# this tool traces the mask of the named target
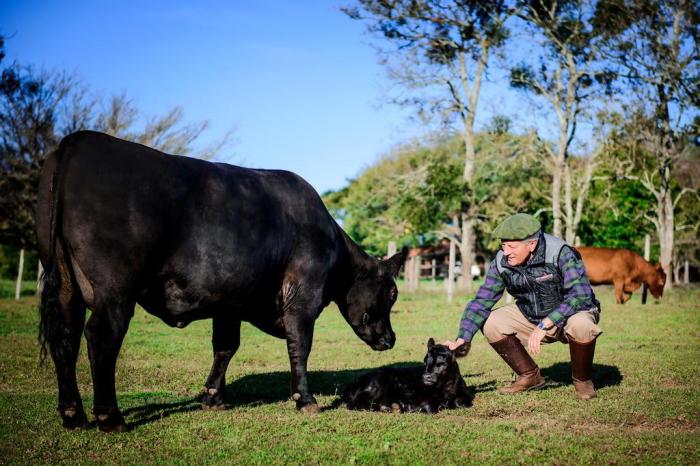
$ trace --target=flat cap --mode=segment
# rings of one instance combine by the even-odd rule
[[[509,217],[496,227],[492,235],[500,239],[511,240],[521,240],[533,235],[541,229],[541,224],[534,216],[523,213],[519,213]]]

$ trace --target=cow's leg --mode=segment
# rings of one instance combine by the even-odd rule
[[[307,363],[311,348],[315,318],[318,314],[318,305],[313,307],[299,307],[295,306],[288,307],[284,319],[287,345],[291,368],[291,387],[292,397],[296,404],[297,408],[306,413],[315,413],[319,411],[318,403],[309,390],[307,376]]]
[[[617,305],[618,304],[624,304],[625,300],[624,299],[624,282],[620,281],[615,281],[614,284],[614,288],[616,300]]]
[[[50,353],[55,365],[58,384],[58,411],[62,418],[64,427],[71,429],[86,428],[88,423],[77,384],[76,373],[76,363],[79,351],[81,335],[84,327],[86,308],[82,301],[72,299],[69,303],[60,305],[63,316],[62,329],[58,331],[63,335],[60,341],[50,345]]]
[[[204,387],[204,393],[202,401],[202,408],[206,410],[213,410],[224,409],[225,375],[230,361],[239,347],[240,343],[240,329],[241,321],[224,316],[217,315],[213,319],[213,334],[212,338],[213,354],[213,362],[210,373]]]
[[[94,411],[100,430],[107,432],[115,431],[124,432],[127,428],[123,417],[117,405],[115,383],[115,371],[117,358],[131,318],[134,312],[134,302],[119,301],[111,303],[104,303],[96,307],[87,323],[85,332],[88,343],[89,356],[91,365],[94,394]]]

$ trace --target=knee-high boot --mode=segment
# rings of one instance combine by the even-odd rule
[[[508,335],[496,342],[490,344],[518,376],[515,382],[508,386],[499,389],[499,392],[508,394],[517,393],[540,388],[546,383],[541,373],[539,368],[516,337],[512,335]]]

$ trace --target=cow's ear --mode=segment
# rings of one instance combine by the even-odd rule
[[[389,271],[394,278],[398,277],[401,268],[405,262],[408,255],[408,247],[403,247],[400,251],[384,262],[388,267]]]
[[[429,350],[435,346],[435,342],[433,338],[432,337],[428,340],[427,345],[427,347]]]

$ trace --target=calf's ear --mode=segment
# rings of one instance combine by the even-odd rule
[[[387,265],[388,269],[393,278],[397,278],[401,268],[405,262],[408,255],[408,247],[403,247],[400,251],[385,261],[383,262]]]
[[[432,337],[428,340],[427,345],[428,349],[431,349],[435,344],[435,342],[433,338]]]

